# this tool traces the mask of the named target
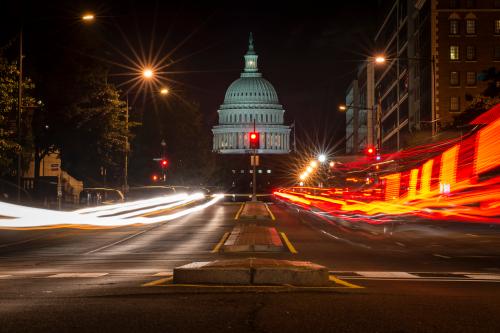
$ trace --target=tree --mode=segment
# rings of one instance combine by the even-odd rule
[[[58,105],[60,109],[58,113],[62,118],[59,123],[63,125],[59,130],[62,162],[64,166],[70,173],[78,178],[95,183],[101,166],[106,168],[112,179],[118,179],[122,170],[122,161],[125,149],[125,140],[127,133],[125,123],[125,103],[119,99],[119,91],[111,84],[107,83],[107,72],[105,68],[95,65],[80,67],[73,80],[65,92],[68,97],[65,102]]]
[[[465,96],[471,102],[464,111],[454,119],[455,126],[463,126],[469,123],[474,119],[494,106],[500,103],[500,71],[497,70],[493,67],[480,73],[479,80],[487,82],[487,87],[482,94],[474,96]]]
[[[29,122],[23,122],[24,128],[21,129],[21,142],[19,142],[17,134],[18,99],[19,73],[18,67],[16,62],[11,62],[0,53],[0,176],[13,175],[15,168],[14,164],[17,154],[22,150],[24,155],[29,152],[31,146]],[[30,106],[34,105],[34,99],[28,94],[35,86],[29,78],[23,78],[23,97],[21,115],[23,120],[30,112]]]

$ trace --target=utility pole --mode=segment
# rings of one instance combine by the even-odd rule
[[[129,99],[128,94],[127,92],[126,99],[125,121],[125,146],[124,167],[124,190],[123,188],[125,195],[128,191],[128,157],[129,145],[128,136],[129,124],[128,126],[129,120]]]
[[[20,147],[19,149],[17,161],[17,202],[20,203],[21,201],[21,178],[22,156],[21,131],[22,102],[22,96],[23,74],[23,28],[21,27],[19,38],[19,66],[18,101],[17,129],[18,143]]]

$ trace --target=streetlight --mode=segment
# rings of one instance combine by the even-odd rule
[[[380,64],[384,63],[386,62],[386,58],[383,56],[376,56],[374,59],[375,63]]]
[[[338,109],[340,110],[338,111],[346,111],[347,109],[346,105],[339,105]]]
[[[318,162],[316,160],[312,160],[310,163],[310,167],[315,168],[318,166]]]
[[[94,14],[90,13],[86,13],[81,17],[83,21],[88,22],[90,22],[94,20],[95,18]]]
[[[142,73],[144,78],[149,79],[151,79],[154,75],[154,73],[152,69],[150,68],[145,68]]]
[[[321,163],[327,162],[326,161],[326,155],[322,154],[321,153],[318,157],[318,161]]]
[[[168,95],[169,93],[169,89],[165,87],[161,89],[160,92],[161,95]]]
[[[432,68],[432,83],[431,87],[432,91],[432,111],[431,109],[432,136],[436,135],[438,130],[437,125],[437,121],[440,119],[437,119],[436,110],[437,109],[436,104],[436,66],[434,54],[431,58],[411,57],[395,57],[389,59],[407,60],[426,61],[430,61]],[[387,58],[383,55],[379,55],[374,58],[376,64],[382,64],[386,62]]]

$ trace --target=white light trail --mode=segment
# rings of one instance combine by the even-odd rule
[[[83,209],[71,212],[62,212],[16,205],[0,202],[0,216],[6,216],[10,218],[0,218],[0,227],[9,228],[47,227],[61,225],[117,226],[136,224],[148,224],[168,221],[206,208],[216,203],[225,196],[221,194],[217,194],[213,196],[211,200],[202,204],[169,214],[153,217],[137,216],[167,209],[171,209],[204,199],[203,193],[195,193],[193,194],[180,194],[145,200],[102,207]],[[150,207],[155,204],[157,207]],[[119,214],[125,212],[125,214]]]

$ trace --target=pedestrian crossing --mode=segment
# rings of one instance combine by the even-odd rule
[[[475,281],[500,282],[500,274],[491,273],[455,272],[409,272],[387,271],[330,271],[330,274],[342,279],[351,280],[399,280],[403,281],[408,280],[443,281]]]
[[[466,281],[500,282],[500,273],[476,272],[412,272],[390,271],[329,271],[330,275],[343,280],[370,280],[423,281]],[[33,278],[42,279],[86,279],[107,278],[128,277],[132,278],[169,277],[173,276],[173,270],[168,269],[157,272],[147,271],[142,272],[138,271],[124,271],[100,272],[57,272],[37,273],[28,271],[24,272],[0,272],[0,280],[19,279]]]

